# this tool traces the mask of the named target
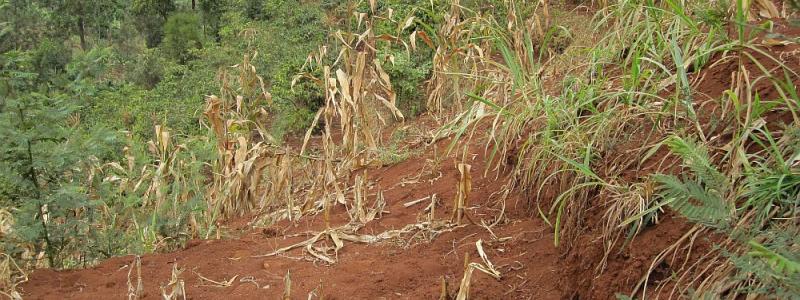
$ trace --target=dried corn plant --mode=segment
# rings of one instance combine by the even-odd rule
[[[424,31],[416,31],[412,37],[418,36],[430,47],[434,50],[432,75],[425,83],[428,96],[426,103],[428,112],[439,118],[446,118],[449,113],[464,111],[464,105],[467,99],[466,91],[482,95],[490,91],[478,92],[479,87],[491,87],[491,83],[502,82],[496,77],[497,73],[493,67],[491,45],[494,41],[480,37],[488,34],[491,28],[491,22],[479,15],[468,17],[464,16],[463,8],[458,1],[452,1],[450,10],[444,14],[444,22],[438,28],[432,37]]]
[[[768,19],[781,18],[786,17],[785,11],[781,12],[777,7],[773,1],[767,0],[730,0],[731,14],[735,14],[736,11],[737,1],[742,1],[741,5],[746,8],[751,8],[744,11],[747,21],[751,22],[756,21],[757,17]],[[785,3],[783,6],[787,6]]]
[[[265,206],[265,199],[261,196],[264,191],[264,173],[269,163],[268,158],[275,156],[275,151],[266,144],[273,140],[262,125],[262,121],[268,116],[266,108],[271,102],[271,97],[264,87],[263,79],[257,75],[255,67],[250,64],[251,56],[245,55],[242,63],[231,67],[238,71],[238,76],[233,76],[224,69],[220,72],[219,79],[221,83],[220,96],[214,95],[207,97],[204,114],[217,140],[217,160],[213,167],[213,181],[207,192],[209,215],[225,217],[239,216]]]
[[[465,214],[466,209],[469,204],[469,197],[472,186],[471,173],[470,175],[471,165],[462,163],[458,163],[457,167],[460,177],[457,187],[457,196],[454,202],[453,213],[451,219],[455,221],[457,225],[460,225]]]
[[[374,34],[373,25],[377,20],[384,18],[393,19],[392,13],[382,14],[374,14],[358,13],[355,31],[360,33],[337,31],[332,35],[340,50],[335,61],[331,62],[326,60],[328,48],[322,47],[308,58],[302,72],[295,77],[294,83],[301,79],[309,79],[320,85],[325,90],[325,104],[316,117],[311,127],[316,127],[319,121],[323,121],[325,128],[323,139],[326,157],[340,157],[352,167],[362,166],[374,157],[381,140],[380,131],[394,121],[404,121],[405,117],[396,106],[397,95],[392,85],[391,79],[384,69],[383,64],[395,60],[390,56],[381,56],[378,50],[379,42],[405,45],[404,41],[395,36],[384,34],[378,36]],[[411,25],[408,21],[405,26],[399,28],[398,32]],[[321,73],[321,77],[314,76],[314,72]],[[334,131],[338,134],[334,142]]]
[[[337,202],[344,203],[344,194],[336,181],[341,169],[335,148],[327,146],[331,140],[330,128],[326,127],[322,142],[325,152],[322,158],[306,155],[306,148],[311,138],[311,130],[307,134],[300,154],[288,147],[279,146],[263,126],[268,121],[271,97],[255,68],[250,64],[251,56],[245,55],[242,63],[232,67],[238,75],[231,75],[226,69],[220,72],[221,89],[218,96],[214,95],[207,97],[204,115],[216,139],[217,159],[213,166],[213,181],[207,191],[207,197],[210,219],[237,216],[258,211],[261,215],[256,219],[256,224],[267,225],[283,219],[295,220],[303,214],[316,212],[327,205],[325,200],[332,194],[338,195]],[[332,122],[333,112],[327,112],[324,117]],[[319,112],[315,122],[323,115]]]
[[[295,215],[302,211],[297,211],[297,204],[293,190],[294,174],[294,163],[299,162],[286,153],[274,152],[269,165],[267,166],[266,179],[269,184],[265,193],[266,199],[284,199],[286,211],[285,218],[291,221],[295,219]],[[280,203],[275,204],[280,206]]]
[[[262,143],[250,144],[248,136],[238,136],[233,140],[225,140],[218,142],[218,158],[215,166],[214,179],[212,185],[208,191],[209,207],[214,214],[219,213],[221,217],[242,215],[264,205],[260,203],[259,190],[262,180],[262,174],[267,165],[268,149]],[[211,96],[208,101],[208,105],[205,114],[212,124],[218,124],[221,120],[221,112],[218,98]],[[217,137],[224,139],[229,135],[225,134]],[[223,130],[215,126],[214,131]]]
[[[284,291],[282,299],[284,300],[288,300],[292,299],[291,295],[291,291],[292,281],[290,275],[290,271],[287,270],[287,272],[284,278]]]
[[[141,274],[141,257],[137,255],[134,259],[133,263],[127,266],[129,267],[127,278],[127,292],[128,300],[134,300],[142,298],[144,295],[144,288],[142,279]],[[135,281],[136,283],[134,284],[131,277],[135,269],[136,274]]]
[[[162,299],[167,300],[186,300],[185,282],[181,277],[182,270],[178,268],[177,263],[173,265],[171,274],[170,281],[165,285],[160,286],[161,291]]]
[[[14,225],[14,218],[12,212],[5,208],[0,208],[0,239],[3,239],[11,233]]]
[[[323,210],[325,222],[330,228],[329,218],[331,207],[338,204],[346,205],[345,187],[339,182],[339,178],[349,178],[351,170],[369,165],[379,158],[383,129],[395,122],[402,122],[406,119],[396,105],[397,95],[392,85],[391,79],[382,65],[395,61],[392,55],[383,55],[378,50],[380,43],[409,46],[406,42],[396,36],[385,34],[375,35],[373,27],[376,21],[394,20],[393,12],[377,12],[372,4],[372,14],[354,13],[356,27],[347,32],[340,30],[333,33],[332,37],[340,50],[333,62],[327,60],[328,46],[323,46],[309,56],[301,72],[293,80],[293,85],[300,80],[312,80],[324,90],[325,103],[316,115],[306,134],[299,156],[306,157],[312,132],[321,121],[324,126],[321,138],[320,158],[312,163],[313,174],[307,177],[313,179],[310,189],[302,206],[302,212],[317,206]],[[413,24],[413,18],[409,18],[397,28],[398,34]],[[356,205],[356,218],[364,219],[362,202]]]
[[[28,279],[27,275],[23,269],[18,265],[12,257],[5,253],[0,253],[0,294],[7,297],[9,299],[17,300],[22,298],[20,294],[16,289],[17,285],[27,281]]]
[[[132,136],[128,133],[128,145],[123,147],[123,160],[95,166],[90,172],[90,176],[102,175],[105,182],[116,186],[116,196],[124,198],[128,195],[135,195],[139,202],[138,211],[133,212],[129,211],[133,224],[117,224],[125,231],[132,229],[148,231],[153,234],[150,239],[155,245],[147,248],[154,251],[159,247],[161,237],[155,236],[155,224],[141,224],[136,221],[136,215],[149,213],[167,218],[177,225],[189,225],[189,236],[198,236],[200,228],[197,217],[206,218],[193,212],[187,212],[186,207],[194,200],[199,200],[203,198],[206,185],[202,174],[203,164],[186,146],[187,140],[179,141],[168,129],[160,125],[155,125],[153,139],[144,144],[146,149],[140,150],[134,142]],[[111,208],[107,207],[103,211],[103,217],[109,220],[116,218]]]
[[[498,280],[501,279],[501,275],[488,258],[482,246],[482,240],[478,240],[476,243],[476,249],[483,263],[470,263],[468,252],[465,256],[464,266],[465,268],[463,277],[459,287],[458,293],[456,297],[457,300],[464,300],[469,299],[471,278],[474,270],[478,270]]]

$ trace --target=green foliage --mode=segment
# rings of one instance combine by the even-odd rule
[[[384,63],[386,71],[392,79],[393,87],[397,93],[397,105],[401,110],[405,116],[416,116],[425,110],[426,97],[423,86],[424,81],[428,79],[432,68],[432,64],[431,59],[415,55],[409,55],[404,51],[394,51],[392,54],[394,58],[394,63]]]
[[[79,36],[81,49],[88,50],[87,40],[88,36],[95,34],[100,35],[107,33],[110,29],[109,25],[123,16],[122,4],[117,0],[94,1],[84,0],[41,0],[42,3],[52,9],[53,14],[51,16],[54,26],[58,29],[54,32],[59,35],[66,35],[75,34]]]
[[[716,194],[703,187],[701,183],[696,182],[686,179],[681,180],[674,176],[662,175],[655,175],[653,179],[661,185],[659,196],[673,209],[691,221],[697,222],[716,227],[724,226],[728,220],[730,214],[729,209],[725,204],[725,201]]]
[[[59,74],[63,72],[71,59],[71,51],[63,45],[63,43],[56,42],[51,39],[44,39],[38,46],[33,53],[33,64],[38,73],[40,80],[44,82],[54,79]]]
[[[79,100],[81,100],[80,105],[85,105],[84,101],[96,93],[99,83],[104,81],[108,84],[109,78],[106,78],[108,69],[113,55],[110,48],[93,48],[86,52],[82,52],[75,56],[71,62],[67,65],[66,70],[67,80],[72,81],[67,86],[69,91]]]
[[[748,254],[750,256],[760,258],[774,270],[777,275],[783,275],[792,276],[800,272],[800,263],[778,253],[762,245],[755,241],[750,241],[749,244],[752,249]]]
[[[749,181],[746,186],[748,191],[745,195],[747,199],[745,206],[756,209],[759,213],[759,220],[767,219],[774,209],[778,208],[777,215],[796,215],[797,209],[797,196],[800,195],[800,174],[795,172],[781,172],[777,170],[772,170],[756,176],[748,177]]]
[[[148,47],[155,47],[161,42],[164,32],[163,27],[169,16],[176,8],[176,6],[173,0],[133,0],[131,9],[131,13],[134,17],[137,28],[144,35]]]
[[[153,48],[151,49],[146,49],[138,55],[133,65],[129,70],[128,76],[128,80],[141,86],[147,89],[152,89],[163,79],[164,66],[166,63],[166,59],[161,54],[159,48]]]
[[[777,299],[791,299],[800,293],[800,256],[797,255],[798,251],[797,246],[800,240],[795,229],[787,231],[783,230],[772,230],[759,233],[762,237],[768,237],[768,243],[751,240],[747,242],[749,250],[742,255],[731,255],[730,259],[740,271],[736,279],[741,280],[747,280],[747,276],[754,276],[760,284],[748,285],[736,291],[743,294],[748,293],[774,296]]]
[[[199,18],[197,15],[190,13],[176,13],[169,17],[164,27],[165,34],[162,46],[166,54],[177,60],[181,63],[185,63],[192,58],[192,51],[198,49],[202,48],[202,34],[200,30],[201,26]]]
[[[296,132],[301,132],[307,129],[317,111],[324,103],[324,93],[320,87],[312,83],[305,81],[300,82],[293,87],[291,86],[293,77],[298,71],[303,63],[297,60],[293,62],[286,62],[280,66],[270,78],[270,82],[272,86],[271,92],[277,105],[275,112],[275,117],[271,127],[271,135],[280,139],[287,133]]]
[[[204,190],[204,167],[214,158],[210,155],[214,142],[182,140],[195,151],[182,153],[185,146],[175,147],[176,151],[164,154],[142,147],[143,143],[130,141],[124,156],[132,168],[126,169],[107,162],[121,160],[118,134],[102,128],[114,117],[94,107],[80,109],[78,97],[104,99],[110,95],[127,95],[123,92],[114,92],[92,85],[104,68],[92,65],[106,55],[109,48],[97,48],[70,62],[65,75],[74,80],[70,87],[39,89],[41,85],[52,84],[37,80],[38,76],[30,72],[35,66],[34,55],[24,52],[11,52],[0,56],[3,66],[0,70],[2,104],[0,108],[0,134],[5,138],[0,150],[0,198],[3,204],[12,207],[17,221],[13,230],[0,245],[4,252],[21,259],[22,253],[45,254],[51,267],[72,267],[115,255],[148,252],[171,247],[186,239],[189,221],[205,211]],[[131,182],[154,178],[149,189],[131,188],[119,182]],[[144,91],[128,84],[128,96],[143,99]],[[75,85],[90,85],[98,94],[77,91]],[[84,127],[77,117],[79,111],[91,112]],[[111,98],[112,104],[126,103],[127,99]],[[174,164],[166,168],[161,166],[166,160]],[[162,198],[147,200],[154,193]],[[101,105],[105,110],[115,105]]]
[[[683,159],[684,164],[695,178],[679,180],[676,176],[655,175],[656,181],[661,185],[659,195],[670,207],[689,219],[719,230],[748,251],[742,254],[728,253],[728,258],[736,268],[731,281],[747,283],[736,288],[735,293],[772,295],[778,298],[790,298],[800,294],[800,259],[797,255],[799,243],[796,224],[790,222],[784,223],[779,220],[796,218],[797,212],[797,201],[800,197],[800,176],[795,167],[800,151],[795,137],[797,128],[791,127],[784,130],[785,136],[779,141],[774,141],[770,132],[764,129],[757,129],[764,135],[760,138],[753,134],[754,141],[771,150],[768,155],[753,155],[742,178],[745,184],[739,189],[729,188],[737,178],[726,178],[711,162],[706,147],[674,136],[665,142],[673,152]],[[736,199],[739,205],[735,211],[731,209],[732,204],[726,201],[726,197]],[[753,218],[748,223],[739,220]]]
[[[661,184],[659,196],[675,210],[684,216],[693,221],[716,227],[726,226],[729,221],[732,210],[724,198],[728,191],[727,178],[718,171],[712,164],[705,146],[699,145],[676,136],[672,136],[664,142],[676,154],[683,159],[683,165],[692,171],[695,177],[694,181],[688,178],[680,179],[671,175],[654,175],[655,181]]]
[[[49,11],[37,2],[25,0],[0,1],[0,54],[14,49],[21,50],[34,48],[42,38],[52,35],[51,24],[49,21]]]
[[[265,13],[264,10],[264,5],[265,1],[261,0],[245,0],[245,6],[244,10],[247,17],[254,20],[262,19]]]
[[[756,211],[758,223],[767,220],[771,215],[784,216],[793,216],[798,214],[798,200],[800,196],[800,173],[795,166],[800,158],[800,129],[796,125],[785,128],[784,133],[784,138],[780,141],[773,140],[769,131],[761,130],[764,134],[766,143],[762,143],[760,138],[756,140],[772,151],[770,155],[757,162],[746,178],[746,192],[742,195],[747,198],[741,209],[752,209]]]
[[[90,217],[97,204],[87,191],[93,179],[85,177],[83,173],[92,161],[110,157],[115,136],[101,130],[86,132],[68,124],[69,118],[77,107],[63,95],[55,94],[24,93],[24,86],[18,85],[4,92],[5,100],[0,111],[0,134],[6,138],[0,149],[0,167],[4,172],[0,177],[0,181],[14,188],[4,190],[2,196],[19,208],[14,239],[31,244],[39,251],[45,251],[51,266],[63,265],[64,255],[86,243],[91,239],[89,227],[94,223],[83,218]],[[31,75],[18,71],[3,73],[3,80],[14,81],[24,80]]]
[[[230,55],[233,61],[240,61],[242,53],[259,53],[251,62],[261,75],[262,74],[275,103],[270,114],[271,118],[270,127],[271,134],[279,140],[286,133],[304,131],[310,124],[316,111],[323,103],[323,92],[320,87],[311,83],[302,82],[292,88],[292,78],[299,73],[308,55],[320,45],[324,43],[327,31],[322,21],[325,17],[325,12],[315,3],[301,3],[295,0],[282,0],[280,1],[263,1],[262,12],[255,20],[250,20],[246,15],[234,13],[234,11],[246,11],[249,4],[245,2],[242,7],[229,10],[223,17],[224,26],[220,29],[221,45],[228,45],[235,49]]]
[[[219,31],[221,27],[221,20],[223,15],[225,11],[224,1],[214,0],[199,0],[199,4],[202,15],[203,22],[207,27],[206,34],[214,36],[217,41],[219,41]]]

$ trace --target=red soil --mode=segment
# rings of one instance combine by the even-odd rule
[[[289,272],[292,282],[292,298],[307,298],[310,293],[324,299],[422,299],[439,298],[442,278],[446,279],[449,296],[455,296],[464,273],[464,258],[467,253],[472,262],[481,262],[474,243],[481,238],[487,256],[502,274],[500,281],[478,271],[474,272],[470,291],[473,298],[512,298],[557,299],[562,298],[562,291],[557,288],[561,273],[551,228],[516,205],[519,197],[512,195],[506,200],[505,219],[490,230],[474,225],[463,226],[441,234],[431,241],[419,241],[410,237],[373,244],[346,243],[338,254],[338,261],[331,265],[310,261],[311,257],[301,247],[281,255],[262,258],[251,257],[302,241],[324,228],[321,216],[307,216],[296,222],[283,221],[267,229],[243,229],[235,239],[192,240],[185,249],[176,252],[143,256],[141,268],[146,299],[161,298],[160,286],[169,283],[173,265],[183,270],[181,277],[185,282],[187,297],[193,299],[238,298],[281,298],[284,291],[284,275]],[[368,170],[369,180],[385,188],[386,212],[382,218],[370,222],[359,233],[376,234],[416,223],[428,202],[405,207],[404,203],[435,194],[440,201],[436,209],[436,219],[449,219],[459,177],[453,158],[442,159],[441,167],[432,173],[427,159],[433,159],[431,151],[425,155],[410,159],[396,165]],[[27,299],[86,299],[123,298],[127,296],[128,271],[135,259],[131,256],[108,259],[94,267],[81,270],[37,270],[19,290]],[[486,164],[483,146],[477,144],[470,148],[467,160],[472,166],[473,186],[469,213],[476,222],[492,223],[500,211],[499,200],[507,178],[494,172],[483,175]],[[332,213],[333,226],[347,224],[346,210],[339,205]],[[218,282],[236,278],[229,287],[208,286],[199,275]],[[437,148],[446,149],[448,141],[440,141]],[[245,224],[242,219],[228,224]],[[421,174],[419,181],[409,180]]]
[[[187,299],[247,298],[280,299],[284,292],[284,275],[289,273],[292,281],[292,298],[308,298],[311,293],[317,298],[334,299],[430,299],[439,297],[442,277],[446,282],[449,296],[454,297],[464,273],[465,253],[474,262],[480,262],[474,243],[481,238],[489,258],[503,276],[499,281],[476,270],[471,281],[471,297],[477,299],[556,299],[567,298],[590,299],[610,299],[617,292],[628,293],[649,269],[654,257],[665,248],[679,239],[692,225],[671,213],[664,214],[659,224],[645,228],[626,248],[611,252],[604,272],[598,275],[595,268],[604,255],[604,246],[600,236],[604,206],[594,203],[576,224],[581,233],[569,246],[554,247],[552,229],[526,208],[532,200],[513,191],[506,200],[505,219],[490,230],[470,224],[441,234],[430,242],[417,240],[410,236],[374,244],[347,243],[338,253],[338,261],[331,265],[315,262],[301,247],[281,255],[262,258],[253,257],[306,239],[323,229],[322,216],[307,216],[296,222],[283,221],[267,229],[253,229],[246,225],[247,220],[237,220],[228,223],[238,237],[220,240],[192,240],[185,249],[171,253],[144,255],[142,259],[142,275],[146,299],[161,298],[159,286],[169,282],[173,265],[184,270],[181,277],[186,283]],[[422,216],[425,203],[404,207],[404,203],[434,194],[440,199],[436,219],[448,219],[459,179],[454,157],[447,157],[432,173],[429,160],[434,158],[433,149],[427,147],[424,154],[395,165],[367,170],[369,180],[383,187],[388,213],[366,225],[359,233],[375,234],[417,223]],[[27,299],[98,299],[127,297],[128,272],[134,258],[128,256],[109,259],[90,269],[58,271],[38,270],[18,289]],[[499,213],[500,192],[506,189],[507,174],[491,172],[484,176],[487,156],[482,142],[477,141],[468,148],[467,160],[472,166],[473,187],[470,214],[474,220],[491,223]],[[711,123],[722,110],[714,103],[731,84],[731,73],[739,68],[738,59],[715,57],[717,63],[692,77],[702,123],[708,135],[721,135],[720,143],[726,142],[722,125],[714,128]],[[799,46],[770,47],[769,52],[780,59],[793,70],[800,70]],[[626,180],[632,181],[654,172],[666,170],[647,162],[641,166],[631,165],[619,175]],[[631,138],[631,143],[614,150],[619,156],[629,156],[628,150],[652,143],[652,137]],[[754,86],[765,100],[777,98],[771,82],[762,80]],[[651,276],[652,285],[675,271],[666,261]],[[332,214],[334,225],[347,223],[346,211],[339,205]],[[785,112],[768,113],[770,127],[789,120]],[[200,276],[220,282],[234,279],[228,287],[209,286]],[[697,243],[695,254],[711,248],[712,242],[705,238]],[[755,57],[770,70],[777,65],[756,53]],[[753,74],[761,73],[753,62],[744,62],[745,68]],[[438,143],[439,153],[447,147],[447,140]],[[663,158],[667,153],[662,151],[653,157]],[[409,180],[420,175],[419,180]]]
[[[617,247],[611,251],[604,272],[597,274],[595,269],[604,256],[604,241],[597,237],[601,236],[604,207],[602,195],[596,195],[588,209],[578,221],[580,234],[572,247],[564,251],[568,254],[560,264],[566,266],[565,276],[575,281],[562,281],[562,290],[569,291],[568,296],[583,299],[613,299],[616,293],[629,294],[651,267],[654,259],[660,252],[678,241],[693,226],[688,221],[669,211],[660,217],[660,222],[644,229],[624,248]],[[720,149],[731,140],[733,124],[736,120],[731,107],[721,106],[719,100],[725,91],[734,87],[732,73],[745,69],[753,86],[753,92],[759,95],[762,101],[785,101],[775,87],[776,82],[770,80],[762,70],[759,64],[783,85],[793,85],[795,89],[800,89],[800,76],[788,73],[789,83],[779,64],[796,73],[800,68],[800,45],[792,44],[783,46],[766,46],[758,48],[770,56],[748,49],[741,59],[734,53],[714,56],[703,71],[689,75],[699,121],[712,146]],[[653,131],[653,124],[643,124],[627,130],[631,133],[630,139],[614,147],[612,153],[604,153],[604,163],[595,167],[603,174],[610,165],[618,167],[625,162],[631,162],[630,157],[640,157],[638,151],[645,151],[652,145],[666,137],[665,133]],[[655,271],[650,273],[647,288],[652,288],[685,265],[696,261],[713,248],[720,239],[716,234],[704,234],[694,241],[690,251],[671,256],[655,267]],[[633,163],[618,173],[624,181],[634,182],[651,174],[680,172],[679,159],[663,148],[640,165]],[[781,132],[785,125],[797,124],[789,110],[771,110],[764,114],[765,124],[772,132]],[[776,21],[774,32],[794,37],[800,36],[800,28]],[[657,299],[671,298],[671,288],[666,288],[667,294],[648,295]],[[747,146],[749,151],[756,151],[758,146],[751,142]]]

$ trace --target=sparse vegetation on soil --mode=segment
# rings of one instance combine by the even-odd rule
[[[220,298],[323,299],[800,299],[800,5],[792,0],[573,0],[412,1],[110,0],[97,5],[84,1],[0,1],[0,239],[0,294],[11,299],[216,299]]]

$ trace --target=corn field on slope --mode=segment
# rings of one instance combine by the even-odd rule
[[[70,299],[127,298],[129,281],[135,287],[140,271],[144,298],[162,298],[161,287],[170,284],[173,268],[178,267],[187,298],[281,298],[287,290],[285,278],[291,278],[290,298],[359,299],[393,298],[416,299],[438,298],[442,293],[442,281],[448,297],[456,297],[467,262],[485,265],[475,245],[478,240],[488,260],[501,276],[499,280],[478,271],[472,276],[470,294],[478,298],[515,298],[560,299],[561,294],[557,287],[559,277],[558,254],[552,243],[552,233],[542,221],[529,218],[520,197],[504,193],[505,175],[479,173],[487,164],[482,144],[476,143],[467,149],[466,162],[472,166],[470,201],[464,212],[463,225],[448,224],[461,175],[455,162],[460,162],[459,154],[446,157],[435,152],[444,150],[451,140],[447,139],[425,149],[421,155],[390,166],[360,170],[364,186],[363,192],[371,208],[380,192],[385,204],[375,218],[357,232],[349,234],[344,229],[352,221],[342,205],[330,212],[330,228],[339,229],[317,239],[310,248],[304,245],[281,251],[280,249],[303,243],[326,231],[323,215],[305,217],[296,222],[284,221],[268,227],[250,226],[250,217],[231,221],[232,239],[191,241],[186,249],[173,253],[141,256],[141,271],[135,270],[134,257],[121,257],[108,260],[91,269],[68,271],[37,271],[19,290],[29,299]],[[355,195],[355,191],[348,191],[348,200]],[[270,256],[263,256],[275,251],[281,252]]]
[[[396,21],[398,35],[375,35],[372,27],[378,19],[393,19],[368,2],[369,13],[356,13],[350,32],[333,33],[339,54],[331,55],[327,46],[312,54],[296,80],[308,80],[323,88],[325,102],[305,136],[289,148],[270,147],[268,134],[258,125],[268,112],[250,105],[253,99],[271,99],[245,58],[238,85],[208,98],[206,116],[218,142],[219,155],[209,201],[219,213],[232,239],[192,240],[186,249],[173,253],[114,258],[88,270],[34,272],[18,291],[33,298],[91,298],[111,295],[133,298],[229,297],[298,298],[427,298],[452,299],[485,298],[580,299],[709,297],[713,298],[796,297],[800,295],[800,261],[797,241],[800,188],[800,124],[798,88],[800,81],[800,30],[793,20],[790,1],[618,1],[572,4],[553,1],[509,1],[502,21],[452,1],[440,27],[414,30],[409,37],[398,34],[415,24],[413,18]],[[410,50],[425,46],[433,50],[433,74],[426,83],[428,116],[409,121],[396,106],[396,92],[386,71],[378,49],[387,43]]]

